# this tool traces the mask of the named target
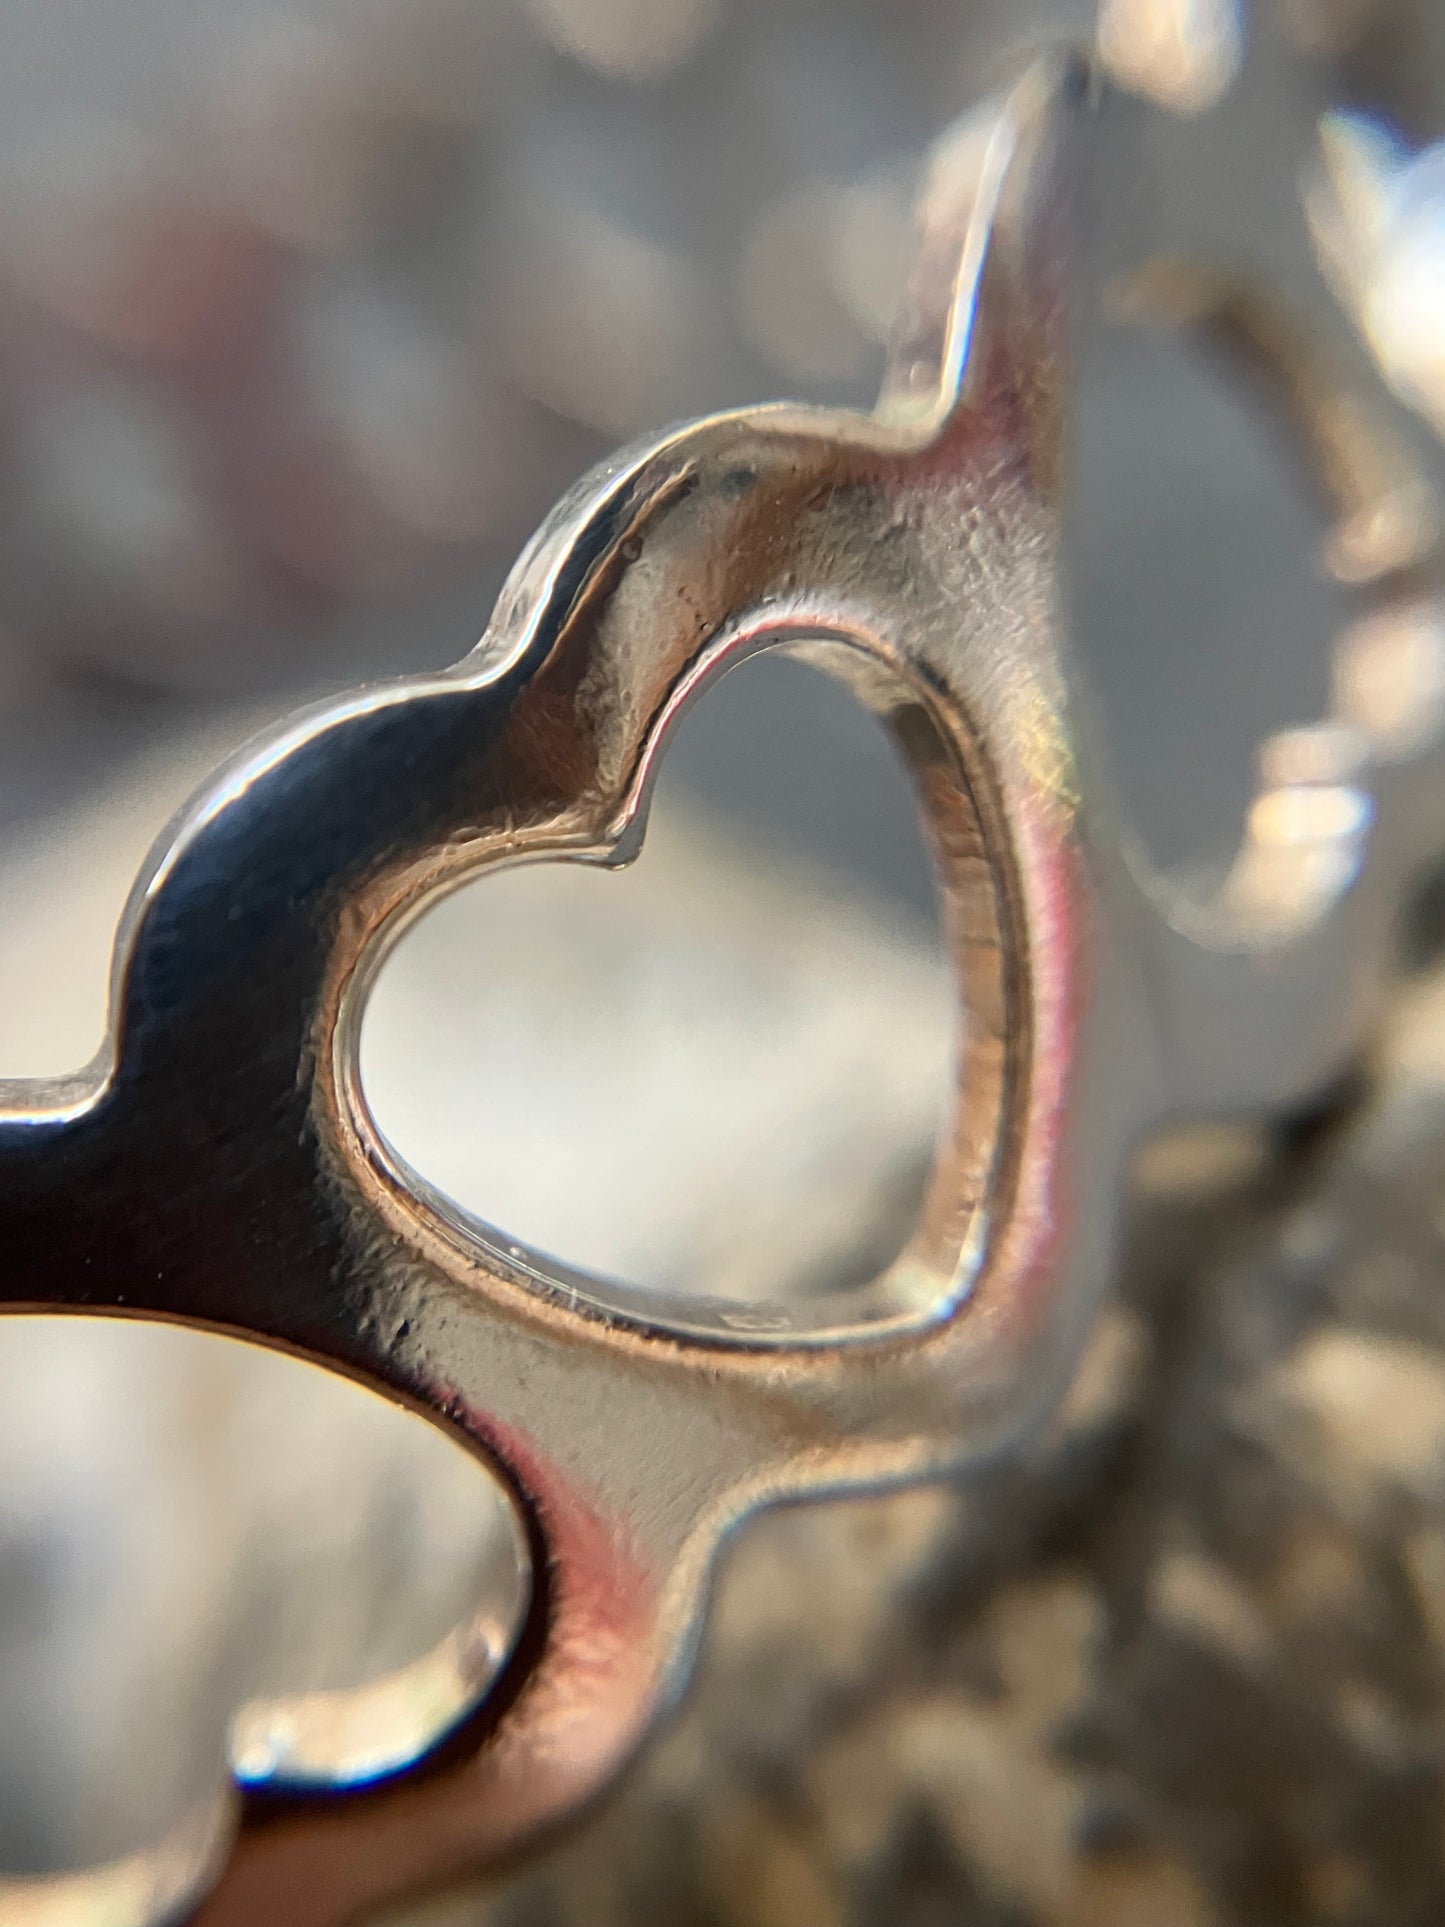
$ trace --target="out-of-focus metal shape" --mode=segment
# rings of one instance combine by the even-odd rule
[[[478,649],[450,673],[386,685],[307,713],[233,763],[185,814],[138,884],[116,950],[111,1041],[101,1061],[66,1084],[9,1085],[0,1097],[0,1301],[178,1320],[258,1338],[352,1374],[454,1427],[507,1476],[534,1546],[527,1627],[485,1719],[428,1773],[253,1833],[205,1920],[334,1921],[506,1851],[596,1791],[681,1687],[719,1539],[760,1503],[946,1473],[1007,1445],[1062,1387],[1111,1264],[1127,1170],[1140,1139],[1175,1114],[1290,1105],[1341,1069],[1384,979],[1390,909],[1415,853],[1395,782],[1401,748],[1348,679],[1342,715],[1267,743],[1243,851],[1214,900],[1202,906],[1132,865],[1068,649],[1058,562],[1073,300],[1074,192],[1089,176],[1095,83],[1078,60],[1039,63],[994,111],[966,119],[940,145],[924,197],[911,301],[877,409],[869,416],[784,405],[713,417],[617,456],[565,498],[518,564]],[[369,1120],[357,1075],[358,1018],[380,957],[429,901],[489,866],[550,859],[620,865],[639,851],[654,773],[678,717],[726,669],[769,646],[807,650],[890,724],[911,765],[936,864],[961,1013],[955,1104],[916,1230],[899,1259],[868,1288],[785,1310],[653,1299],[557,1267],[448,1205],[402,1164]],[[1390,620],[1423,582],[1423,556],[1370,547],[1401,485],[1331,427],[1336,409],[1256,327],[1240,335],[1264,351],[1317,454],[1367,622]],[[371,1703],[276,1709],[245,1767],[254,1780],[348,1780],[372,1753]],[[506,1640],[464,1654],[386,1758],[440,1736],[497,1680]]]
[[[1096,30],[1096,53],[1103,68],[1118,85],[1180,115],[1196,115],[1214,105],[1233,83],[1243,60],[1244,32],[1240,0],[1100,0]]]
[[[1320,123],[1318,152],[1304,189],[1309,230],[1322,269],[1394,391],[1445,438],[1445,140],[1412,152],[1383,119],[1370,114],[1340,110],[1325,116]]]
[[[1249,281],[1186,262],[1160,259],[1114,293],[1117,306],[1180,327],[1256,392],[1293,447],[1299,470],[1328,522],[1322,561],[1354,604],[1330,655],[1331,712],[1317,722],[1265,738],[1239,850],[1212,893],[1203,897],[1154,874],[1130,841],[1130,866],[1167,928],[1169,999],[1162,1036],[1189,1107],[1197,1112],[1275,1108],[1323,1086],[1347,1064],[1390,977],[1401,900],[1438,847],[1445,678],[1445,599],[1438,503],[1426,474],[1380,400],[1342,379],[1332,354]]]

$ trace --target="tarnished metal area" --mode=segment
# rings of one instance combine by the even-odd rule
[[[378,687],[308,713],[234,762],[187,811],[138,883],[116,948],[111,1039],[102,1060],[73,1081],[0,1087],[0,1297],[9,1306],[172,1319],[256,1338],[352,1375],[455,1428],[506,1477],[516,1504],[510,1609],[448,1642],[414,1678],[248,1710],[236,1728],[234,1771],[257,1785],[350,1784],[413,1760],[503,1682],[496,1708],[434,1772],[322,1822],[360,1902],[499,1854],[579,1804],[625,1760],[684,1678],[720,1538],[761,1503],[937,1475],[999,1451],[1056,1396],[1076,1358],[1114,1254],[1128,1170],[1141,1139],[1179,1114],[1293,1104],[1342,1070],[1386,978],[1390,907],[1412,865],[1410,786],[1439,782],[1432,711],[1420,722],[1442,616],[1428,569],[1434,532],[1405,458],[1338,424],[1342,398],[1247,301],[1177,274],[1154,289],[1257,358],[1313,447],[1336,526],[1331,554],[1362,605],[1337,654],[1337,711],[1321,725],[1269,739],[1241,853],[1214,897],[1199,902],[1143,870],[1122,835],[1069,645],[1059,562],[1081,193],[1089,185],[1098,88],[1083,63],[1058,56],[944,139],[924,195],[911,306],[872,415],[783,406],[710,417],[615,458],[564,500],[517,565],[478,648],[452,671]],[[955,1101],[916,1228],[896,1262],[866,1287],[784,1308],[664,1298],[559,1268],[441,1200],[391,1150],[367,1113],[357,1066],[360,1013],[386,950],[439,894],[490,867],[551,859],[622,865],[641,847],[652,780],[678,718],[727,669],[767,647],[807,651],[890,725],[910,764],[936,864],[959,1005]]]

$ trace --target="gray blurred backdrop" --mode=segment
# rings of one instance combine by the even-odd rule
[[[216,706],[451,660],[476,638],[508,562],[559,489],[616,441],[688,413],[782,395],[866,402],[898,285],[910,188],[921,149],[948,117],[1003,73],[1011,48],[1093,27],[1091,0],[306,0],[11,0],[0,22],[0,825],[24,821]],[[1080,480],[1082,621],[1133,814],[1166,857],[1217,854],[1237,825],[1253,738],[1266,726],[1319,710],[1324,604],[1313,580],[1313,535],[1259,425],[1175,350],[1141,338],[1103,342],[1087,373]],[[1151,115],[1128,196],[1129,250],[1193,248],[1265,269],[1312,306],[1320,294],[1298,193],[1326,108],[1354,104],[1417,145],[1441,133],[1445,24],[1432,0],[1265,0],[1245,19],[1232,0],[1114,0],[1114,39],[1149,81],[1149,47],[1190,31],[1206,45],[1197,75],[1151,75],[1180,113]],[[919,897],[924,880],[880,815],[864,766],[822,791],[801,780],[781,807],[778,770],[826,743],[849,765],[869,726],[798,670],[727,690],[677,747],[678,781],[747,822],[760,813],[886,891]]]

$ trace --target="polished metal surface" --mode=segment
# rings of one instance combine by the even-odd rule
[[[1387,976],[1390,912],[1417,857],[1418,786],[1438,784],[1441,630],[1430,510],[1411,468],[1258,303],[1211,277],[1163,269],[1132,293],[1246,355],[1303,434],[1333,519],[1330,564],[1361,605],[1336,654],[1334,714],[1266,742],[1242,848],[1217,890],[1195,898],[1147,871],[1121,832],[1068,641],[1060,556],[1081,191],[1089,182],[1099,90],[1082,62],[1040,61],[1004,100],[962,120],[939,147],[924,197],[908,316],[872,415],[783,406],[711,417],[616,457],[564,500],[518,563],[478,648],[452,671],[378,687],[308,713],[230,765],[184,815],[137,885],[116,949],[111,1040],[101,1062],[69,1082],[0,1086],[0,1297],[9,1306],[173,1319],[257,1338],[351,1374],[457,1429],[506,1477],[517,1503],[513,1610],[448,1644],[415,1679],[245,1711],[232,1766],[249,1783],[310,1786],[372,1778],[415,1757],[502,1682],[497,1708],[431,1776],[326,1816],[327,1918],[506,1851],[595,1792],[681,1687],[721,1536],[761,1503],[945,1473],[1005,1447],[1062,1386],[1110,1268],[1131,1159],[1142,1138],[1173,1116],[1298,1103],[1346,1065]],[[405,1166],[369,1119],[357,1069],[359,1018],[379,962],[417,913],[483,868],[549,859],[621,865],[640,850],[652,781],[677,719],[727,669],[765,647],[806,651],[889,724],[909,761],[933,851],[958,991],[956,1099],[916,1230],[898,1260],[866,1289],[782,1308],[663,1299],[560,1269],[448,1205]],[[249,1901],[260,1918],[269,1872],[261,1836]]]

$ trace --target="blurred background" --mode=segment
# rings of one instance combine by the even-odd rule
[[[1445,412],[1445,9],[1430,0],[877,0],[8,0],[0,10],[0,1073],[68,1071],[99,1042],[110,932],[144,849],[219,755],[299,699],[375,676],[452,662],[476,641],[509,562],[558,492],[616,443],[687,414],[779,396],[867,404],[900,288],[914,175],[929,140],[1036,41],[1085,38],[1140,103],[1139,140],[1105,196],[1121,271],[1169,251],[1259,273],[1361,362],[1437,469]],[[870,1274],[906,1235],[947,1079],[950,1018],[926,861],[902,768],[851,697],[796,663],[760,661],[710,694],[671,750],[647,857],[624,879],[526,871],[463,893],[417,929],[382,976],[364,1042],[367,1092],[384,1130],[427,1177],[532,1244],[639,1283],[762,1296]],[[438,1437],[303,1369],[188,1335],[35,1323],[0,1328],[0,1869],[25,1880],[134,1855],[176,1826],[217,1773],[229,1714],[251,1692],[362,1679],[433,1645],[474,1598],[494,1526],[481,1472]],[[1328,641],[1341,616],[1307,498],[1255,406],[1164,333],[1122,327],[1100,331],[1081,375],[1071,575],[1077,626],[1130,825],[1162,864],[1206,873],[1238,837],[1259,736],[1327,709]]]

